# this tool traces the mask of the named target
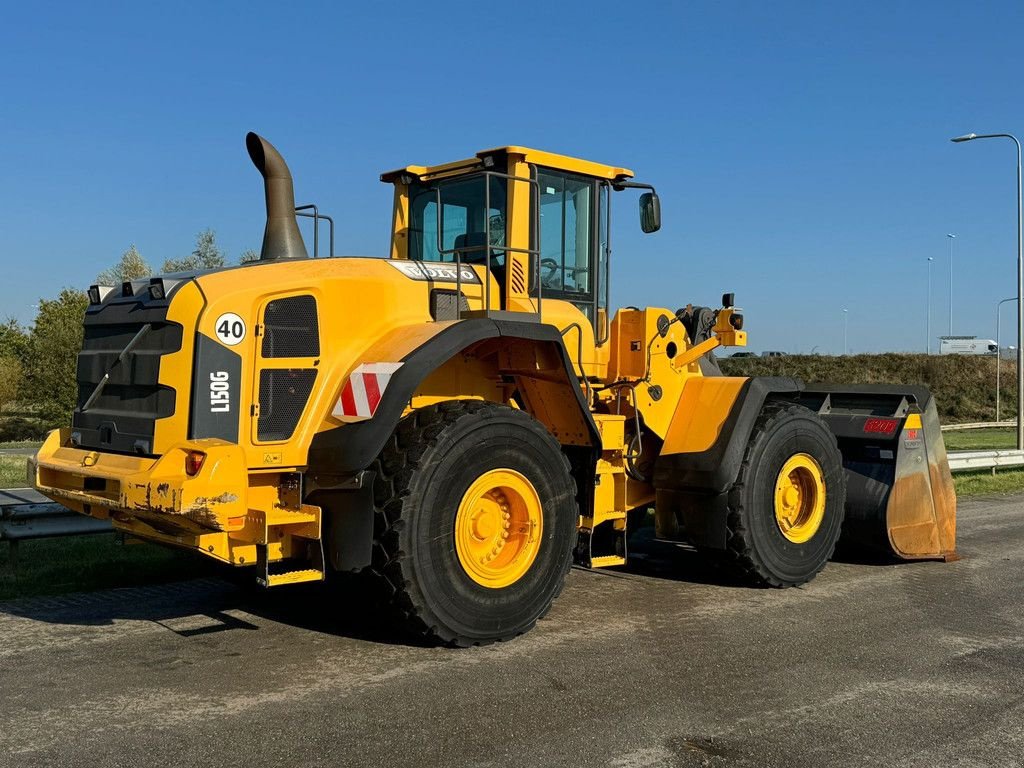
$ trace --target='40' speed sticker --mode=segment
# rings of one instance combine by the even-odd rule
[[[222,343],[228,346],[234,346],[244,340],[246,333],[246,326],[241,317],[234,313],[224,313],[217,318],[215,326],[215,331],[218,338]]]

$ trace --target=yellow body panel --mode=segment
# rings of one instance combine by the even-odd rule
[[[689,364],[683,359],[691,346],[685,329],[670,310],[658,308],[618,310],[612,322],[606,378],[610,382],[629,381],[635,384],[630,388],[635,395],[635,405],[643,415],[645,425],[657,436],[664,437],[676,412],[683,389],[688,381],[702,376],[695,357]]]
[[[718,438],[726,421],[731,413],[738,397],[748,379],[740,377],[693,377],[687,383],[667,432],[662,452],[666,454],[699,452],[708,450]]]
[[[180,350],[165,356],[160,365],[159,383],[176,391],[175,414],[156,421],[154,432],[154,453],[161,454],[175,444],[187,438],[187,419],[181,418],[180,414],[189,414],[191,403],[192,366],[195,346],[195,334],[184,332],[182,336],[182,342]],[[181,287],[168,312],[166,320],[180,324],[185,330],[194,327],[195,320],[202,312],[206,302],[204,296],[194,282]]]

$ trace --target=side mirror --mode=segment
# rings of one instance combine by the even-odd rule
[[[661,226],[660,201],[656,193],[652,192],[648,192],[641,195],[639,199],[641,223],[641,228],[644,233],[652,233],[658,231]]]

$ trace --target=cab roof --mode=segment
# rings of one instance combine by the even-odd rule
[[[631,179],[634,175],[630,169],[602,164],[576,158],[515,145],[510,145],[477,152],[475,157],[439,165],[429,166],[411,165],[381,174],[380,178],[382,182],[391,183],[397,181],[403,176],[411,176],[417,178],[427,178],[465,170],[487,167],[487,159],[500,155],[518,156],[528,163],[582,175],[611,180]]]

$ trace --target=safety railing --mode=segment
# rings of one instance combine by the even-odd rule
[[[540,223],[539,208],[539,184],[537,178],[516,176],[490,170],[485,170],[467,177],[459,177],[450,181],[461,184],[472,178],[484,178],[484,244],[458,247],[447,249],[443,247],[444,228],[442,190],[447,185],[443,180],[435,186],[436,206],[436,249],[440,257],[454,255],[456,270],[456,311],[461,320],[463,311],[457,297],[462,296],[462,254],[482,249],[485,255],[483,280],[484,286],[484,315],[489,316],[491,309],[491,277],[492,251],[503,251],[508,265],[508,253],[526,253],[531,259],[530,274],[536,274],[540,255],[539,242]],[[510,234],[507,225],[503,239],[506,245],[492,244],[491,229],[491,178],[498,178],[507,181],[528,183],[531,189],[531,215],[538,248],[523,248],[507,246]],[[537,316],[541,316],[542,302],[542,285],[540,280],[536,279],[537,290],[536,297]],[[503,217],[508,220],[507,209]]]
[[[320,214],[318,208],[314,203],[295,207],[295,215],[299,217],[313,218],[313,235],[314,249],[313,258],[319,258],[319,226],[320,220],[324,220],[328,222],[329,226],[329,256],[334,257],[334,223],[333,218],[325,214]],[[309,213],[310,209],[313,213]]]

